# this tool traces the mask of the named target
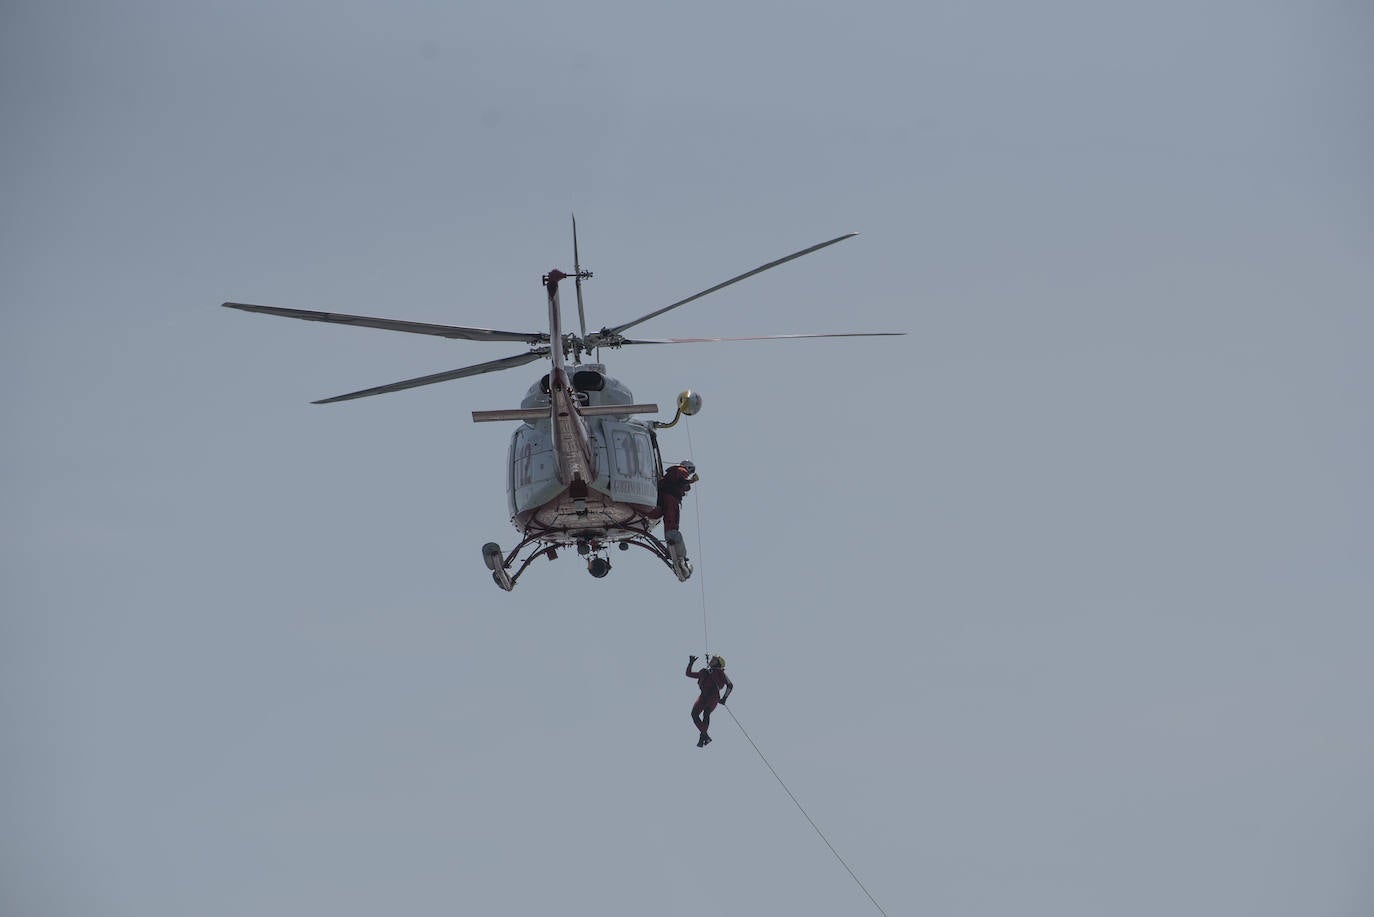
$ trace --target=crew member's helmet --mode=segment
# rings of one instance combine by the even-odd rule
[[[710,663],[711,667],[714,668],[725,669],[725,661],[722,656],[716,655],[711,658]]]
[[[694,474],[696,471],[696,467],[693,461],[689,460],[684,460],[678,463],[678,464],[690,474]]]

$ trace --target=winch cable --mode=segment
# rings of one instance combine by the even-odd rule
[[[886,912],[831,843],[817,824],[811,817],[743,726],[731,707],[721,704],[767,768],[830,851],[876,908],[884,917],[888,917]],[[707,624],[707,602],[702,559],[702,517],[698,490],[694,496],[694,509],[697,527],[697,565],[695,571],[700,583],[703,630],[703,639],[708,667],[710,663],[709,638]],[[692,442],[690,418],[684,424],[687,434],[689,459],[695,464],[694,446]]]
[[[695,572],[699,581],[702,610],[703,634],[703,645],[708,665],[710,660],[709,641],[707,622],[707,606],[704,567],[702,524],[702,515],[700,507],[700,489],[694,491],[694,510],[696,518],[697,540],[697,563]],[[690,417],[687,417],[684,424],[687,436],[689,458],[695,466],[694,446],[692,441]]]

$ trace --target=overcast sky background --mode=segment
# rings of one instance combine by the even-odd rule
[[[1374,911],[1373,422],[1374,14],[1360,2],[708,3],[6,3],[0,13],[0,517],[0,736],[0,912],[17,917],[444,914],[874,914],[727,717],[697,751],[683,664],[706,643],[728,657],[739,720],[890,915],[1366,915]],[[516,407],[538,366],[335,406],[309,400],[521,352],[521,345],[480,345],[228,312],[224,299],[521,330],[544,329],[541,272],[570,265],[576,212],[592,325],[620,323],[791,251],[854,229],[863,234],[641,326],[646,337],[902,329],[908,338],[638,348],[605,355],[611,373],[665,408],[689,385],[706,398],[698,418],[661,436],[667,459],[693,454],[704,478],[683,519],[701,577],[683,585],[645,553],[615,554],[610,578],[593,581],[574,557],[536,565],[509,596],[493,586],[479,556],[483,541],[514,544],[503,492],[508,425],[472,425],[469,411]]]

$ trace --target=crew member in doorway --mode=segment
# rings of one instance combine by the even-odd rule
[[[665,533],[679,530],[680,512],[682,499],[690,490],[691,484],[699,480],[694,463],[688,459],[666,468],[658,484],[658,505],[662,515]]]
[[[707,667],[694,672],[693,667],[699,657],[691,655],[685,673],[687,677],[696,679],[700,693],[691,710],[692,719],[699,732],[697,747],[703,747],[712,741],[708,733],[711,713],[718,704],[724,704],[733,689],[733,684],[725,672],[725,660],[719,655],[712,656]]]

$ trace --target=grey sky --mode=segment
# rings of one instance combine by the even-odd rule
[[[514,329],[542,329],[541,272],[571,265],[568,214],[577,213],[591,324],[622,322],[797,248],[855,229],[863,235],[642,325],[646,337],[905,329],[909,338],[633,348],[605,360],[640,400],[667,404],[688,385],[706,396],[689,444],[704,479],[684,524],[700,564],[711,636],[739,686],[730,706],[890,915],[1367,915],[1374,906],[1374,794],[1371,426],[1374,161],[1370,8],[1360,3],[529,4],[195,3],[8,3],[0,14],[0,362],[2,441],[0,912],[19,915],[529,914],[859,914],[873,911],[727,719],[707,752],[694,750],[685,656],[702,651],[703,594],[636,551],[595,582],[571,559],[536,566],[508,596],[489,583],[479,545],[513,542],[502,489],[508,426],[471,424],[468,411],[515,407],[538,367],[333,406],[308,401],[521,350],[295,322],[218,309],[225,299]],[[663,438],[671,458],[690,451],[681,430]]]

